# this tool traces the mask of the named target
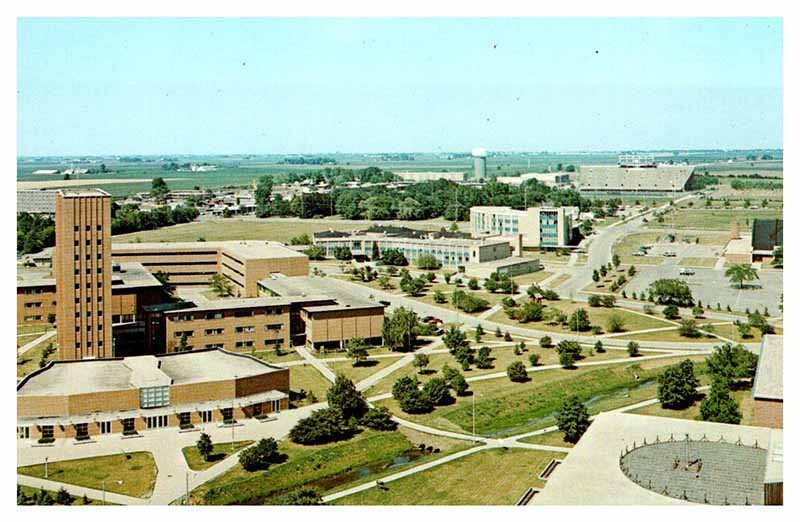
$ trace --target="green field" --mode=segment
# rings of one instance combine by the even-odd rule
[[[504,378],[470,383],[470,389],[476,394],[475,427],[478,434],[486,436],[508,436],[551,426],[556,422],[554,416],[564,398],[571,394],[576,394],[584,401],[589,401],[589,412],[595,413],[631,404],[654,397],[656,392],[655,380],[662,367],[676,363],[684,358],[703,360],[705,356],[677,356],[673,358],[648,360],[637,362],[635,358],[630,363],[568,370],[562,369],[547,370],[530,374],[531,380],[523,383],[516,383]],[[394,414],[435,428],[464,433],[472,433],[472,400],[468,397],[461,397],[454,404],[437,407],[432,413],[411,415],[402,412],[394,399],[381,400]]]
[[[700,413],[700,404],[705,395],[700,392],[700,395],[691,406],[686,408],[677,410],[664,408],[658,403],[633,410],[626,413],[695,420],[702,420]],[[752,389],[748,388],[747,389],[737,390],[732,393],[732,397],[737,401],[742,417],[741,424],[754,426],[757,425],[755,421],[755,404],[752,395]]]
[[[385,488],[373,488],[336,500],[335,505],[514,505],[528,487],[543,487],[544,483],[538,477],[551,460],[564,458],[565,454],[552,452],[500,448],[485,450],[419,473],[386,484]]]
[[[190,469],[197,471],[206,469],[224,460],[236,452],[253,443],[255,441],[249,440],[244,441],[226,442],[213,444],[213,448],[208,460],[204,460],[198,451],[196,445],[188,446],[183,448],[182,452]]]
[[[312,392],[316,398],[316,401],[324,401],[327,391],[331,384],[320,372],[310,365],[290,366],[290,387],[292,392],[298,392],[303,391],[307,393]],[[310,403],[306,401],[300,405]]]
[[[397,362],[398,358],[381,358],[379,359],[372,359],[365,361],[354,367],[352,362],[333,362],[327,364],[335,374],[343,374],[356,383],[379,371],[388,366]]]
[[[88,502],[84,505],[84,497],[78,496],[79,497],[72,496],[73,502],[69,505],[76,506],[91,505],[98,506],[103,505],[102,500],[94,500],[87,498]],[[40,489],[18,484],[18,486],[27,497],[32,498],[39,493]],[[55,499],[58,491],[44,490],[49,493],[51,497]],[[114,505],[114,504],[107,502],[105,505]]]
[[[302,356],[296,350],[290,349],[292,350],[282,350],[281,355],[277,355],[274,350],[262,351],[258,351],[251,354],[253,356],[269,363],[283,363],[302,359]]]
[[[317,446],[301,446],[286,440],[280,442],[279,450],[287,456],[287,460],[263,472],[245,472],[238,463],[234,468],[191,492],[192,503],[225,505],[238,504],[280,504],[283,496],[304,487],[325,494],[384,476],[454,451],[470,447],[468,443],[431,436],[407,437],[404,431],[380,432],[366,430],[349,440]],[[420,454],[416,448],[421,443],[439,448],[441,452]]]
[[[562,446],[568,448],[574,447],[574,444],[564,440],[564,433],[559,430],[556,430],[545,433],[531,436],[519,439],[519,442],[555,446]]]
[[[662,224],[652,220],[646,225],[650,228],[668,229],[673,228],[708,230],[730,230],[732,222],[738,222],[741,228],[746,230],[751,225],[754,218],[763,219],[769,219],[782,218],[782,211],[773,209],[762,210],[736,209],[729,210],[719,209],[708,210],[699,208],[677,210],[664,216]]]
[[[54,481],[101,490],[104,483],[106,491],[134,497],[146,498],[151,495],[156,480],[157,470],[152,454],[148,452],[130,453],[55,462],[48,463],[48,479]],[[44,479],[44,464],[16,468],[18,473]]]
[[[50,338],[36,345],[17,357],[17,378],[19,379],[27,375],[40,368],[40,360],[48,345],[52,345],[55,349],[48,357],[46,363],[57,358],[58,348],[55,342],[55,338]]]

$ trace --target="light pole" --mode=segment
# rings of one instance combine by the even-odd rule
[[[232,398],[231,418],[232,422],[231,427],[231,432],[232,436],[231,443],[231,451],[233,451],[234,444],[235,440],[235,429],[236,425],[235,414],[235,408],[234,403],[236,391],[236,382],[238,378],[238,375],[234,375],[234,392]]]
[[[477,392],[473,391],[472,396],[472,420],[473,442],[477,444],[476,436],[476,432],[475,411],[475,399],[476,393]]]
[[[48,457],[45,457],[44,468],[44,478],[47,479],[48,477]]]

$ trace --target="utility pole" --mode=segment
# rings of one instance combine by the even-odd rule
[[[475,399],[476,393],[477,392],[473,391],[472,396],[472,417],[473,439],[475,439],[476,435],[475,409]],[[474,443],[477,443],[477,440],[473,440]]]

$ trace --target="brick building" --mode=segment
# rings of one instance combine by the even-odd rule
[[[108,304],[111,300],[111,198],[109,194],[99,189],[85,190],[59,190],[56,196],[55,215],[55,244],[53,258],[53,270],[56,282],[56,303],[57,337],[60,359],[102,358],[112,356],[112,339],[111,316]]]
[[[197,424],[230,422],[234,420],[276,413],[288,407],[289,369],[273,366],[251,356],[212,349],[173,354],[73,361],[55,361],[25,377],[17,386],[17,438],[44,442],[57,438],[85,438],[103,434],[123,434],[170,427],[185,429]]]
[[[170,284],[177,287],[184,286],[203,286],[209,283],[214,274],[219,273],[223,275],[232,283],[234,295],[238,297],[257,297],[257,281],[268,277],[275,272],[288,276],[301,276],[308,275],[308,258],[304,254],[291,249],[280,243],[267,241],[223,241],[218,242],[138,243],[115,243],[112,247],[112,259],[117,262],[139,262],[152,273],[161,272],[168,274]]]

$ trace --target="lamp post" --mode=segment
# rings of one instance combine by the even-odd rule
[[[47,479],[48,477],[48,457],[45,457],[44,468],[44,478]]]

